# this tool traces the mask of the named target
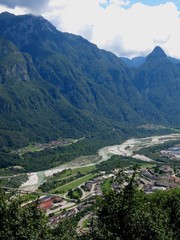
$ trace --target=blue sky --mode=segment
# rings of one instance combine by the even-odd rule
[[[156,6],[160,4],[164,4],[168,2],[172,2],[173,3],[180,9],[180,0],[168,0],[170,1],[166,0],[127,0],[123,1],[128,3],[126,7],[125,5],[125,8],[128,8],[132,6],[133,4],[137,3],[141,2],[140,3],[150,6]],[[108,4],[109,6],[110,0],[107,0],[106,3],[107,4],[101,4],[105,6],[103,7],[107,7]]]
[[[94,43],[100,48],[105,49],[112,52],[118,56],[125,56],[130,58],[141,55],[145,56],[157,45],[161,46],[165,51],[169,55],[180,59],[180,0],[169,1],[163,0],[78,0],[0,0],[0,12],[7,11],[17,14],[23,14],[30,13],[43,16],[55,25],[58,30],[65,32],[69,32],[81,36]]]
[[[144,4],[152,6],[166,3],[167,2],[171,2],[175,3],[179,8],[180,6],[180,1],[178,0],[173,1],[169,0],[170,1],[164,0],[140,0],[142,1],[135,0],[131,0],[130,3],[131,5],[135,3],[140,2]]]
[[[164,4],[168,2],[171,2],[175,4],[180,11],[180,0],[173,0],[175,1],[171,0],[167,1],[168,0],[140,0],[142,1],[135,0],[131,0],[130,2],[130,6],[131,5],[135,3],[140,2],[146,5],[152,6],[156,6],[160,4]]]

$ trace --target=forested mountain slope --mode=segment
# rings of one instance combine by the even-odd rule
[[[48,141],[60,137],[78,137],[99,132],[110,131],[116,129],[122,134],[122,129],[127,128],[126,133],[128,135],[128,127],[138,126],[145,123],[168,124],[178,125],[179,113],[178,98],[179,100],[179,87],[180,83],[179,78],[180,69],[177,65],[168,62],[163,68],[160,59],[151,64],[149,60],[143,65],[136,69],[130,68],[117,57],[113,54],[97,48],[97,46],[78,36],[72,34],[59,32],[53,25],[43,18],[30,15],[17,16],[7,13],[1,13],[0,18],[0,100],[1,108],[0,113],[1,135],[0,146],[16,146],[25,145],[32,141]],[[168,117],[168,113],[171,106],[176,106],[172,112],[177,111],[177,116]],[[168,93],[168,97],[167,101],[163,102],[163,106],[158,105],[156,98],[163,100]],[[151,79],[156,82],[157,87],[156,90],[151,91]],[[167,84],[159,84],[159,80],[161,83],[165,77]],[[167,68],[167,64],[171,70],[166,77]],[[161,72],[153,70],[157,68],[161,68]],[[170,85],[172,86],[171,91],[168,90]],[[176,93],[173,94],[174,88]]]
[[[164,52],[160,47],[156,47],[151,54],[148,55],[146,59],[146,63],[139,67],[135,76],[134,81],[135,85],[141,94],[147,99],[162,113],[164,117],[169,123],[177,125],[180,123],[180,81],[180,65],[172,63]]]

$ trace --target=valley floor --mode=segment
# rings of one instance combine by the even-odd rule
[[[130,156],[136,159],[142,160],[148,162],[153,162],[154,160],[147,157],[143,155],[135,154],[134,153],[134,152],[139,150],[142,148],[144,148],[156,145],[162,144],[166,142],[180,139],[180,134],[171,134],[169,135],[158,136],[154,136],[143,138],[134,138],[130,139],[119,145],[109,146],[103,148],[98,151],[98,156],[94,157],[95,156],[86,156],[75,159],[72,161],[55,168],[51,169],[48,169],[44,171],[37,172],[33,172],[28,174],[29,178],[26,182],[21,185],[19,189],[22,190],[30,191],[34,191],[44,182],[45,178],[49,177],[56,173],[61,172],[66,169],[75,169],[81,167],[85,167],[94,165],[103,161],[109,160],[112,155],[129,156]]]

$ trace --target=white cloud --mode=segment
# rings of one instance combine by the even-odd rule
[[[155,6],[149,6],[139,3],[129,6],[130,1],[124,0],[49,0],[49,4],[46,7],[43,13],[43,16],[55,24],[59,30],[81,35],[96,44],[100,47],[111,51],[120,56],[125,55],[131,57],[144,54],[151,51],[156,45],[159,45],[170,55],[180,58],[180,16],[179,18],[180,13],[174,3],[170,2]],[[15,13],[20,12],[20,8],[17,8]],[[27,12],[27,7],[22,10]],[[0,11],[3,11],[1,5],[0,7]]]
[[[130,4],[130,1],[126,0],[110,0],[109,4],[113,4],[119,7],[124,6],[126,6]]]
[[[0,12],[4,12],[7,11],[16,15],[28,14],[29,12],[29,10],[25,8],[21,7],[17,7],[17,6],[12,9],[5,6],[1,6],[0,4]]]
[[[108,2],[108,0],[99,0],[99,3],[102,4],[107,4]]]

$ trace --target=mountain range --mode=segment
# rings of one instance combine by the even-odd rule
[[[140,64],[134,68],[122,59],[109,52],[100,49],[95,45],[79,36],[59,31],[49,22],[40,16],[26,15],[16,16],[7,12],[0,14],[0,130],[0,146],[18,147],[26,145],[34,141],[45,142],[62,137],[79,137],[106,132],[112,133],[116,130],[121,135],[129,134],[132,130],[143,124],[148,123],[179,127],[180,113],[179,97],[180,93],[180,62],[169,58],[160,47],[156,47],[145,59],[141,58]]]
[[[146,62],[146,57],[140,56],[139,57],[135,57],[131,59],[130,59],[126,57],[120,57],[121,60],[130,67],[136,68],[141,66],[142,65]],[[173,63],[179,63],[180,65],[180,59],[172,58],[173,57],[168,57],[168,60],[172,62]]]

